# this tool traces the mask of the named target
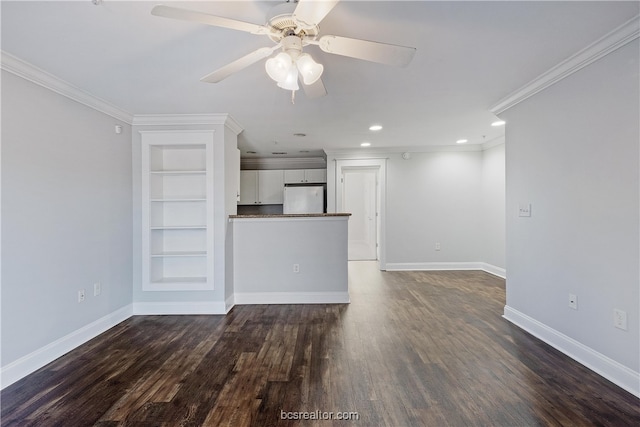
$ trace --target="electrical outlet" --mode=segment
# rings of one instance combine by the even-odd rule
[[[101,283],[99,282],[97,282],[93,284],[94,296],[97,296],[101,294]]]
[[[293,264],[293,272],[295,273],[299,273],[300,271],[300,265],[298,264]]]
[[[80,303],[84,301],[85,299],[85,291],[86,290],[82,289],[78,291],[78,303]]]
[[[520,217],[531,217],[531,204],[519,204],[518,209],[519,218]]]
[[[619,309],[614,309],[614,325],[615,327],[626,331],[627,329],[627,312]]]
[[[436,242],[435,245],[435,249],[436,251],[440,251],[441,250],[441,246],[440,242]]]
[[[578,308],[578,304],[577,295],[573,294],[569,294],[569,307],[575,310],[579,309]]]

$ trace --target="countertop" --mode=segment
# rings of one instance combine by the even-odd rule
[[[240,215],[229,215],[230,220],[231,219],[256,218],[305,218],[316,217],[320,218],[325,217],[342,217],[351,216],[351,213],[324,213],[320,214],[316,213],[314,214],[262,214]]]

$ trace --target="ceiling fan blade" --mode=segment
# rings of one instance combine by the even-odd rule
[[[199,79],[203,82],[212,83],[219,82],[232,74],[245,68],[260,60],[269,56],[278,48],[281,46],[279,44],[273,47],[267,47],[261,48],[246,55]]]
[[[304,91],[307,98],[312,99],[321,97],[327,95],[326,89],[321,78],[320,77],[317,81],[310,85],[305,85],[300,78],[300,83]]]
[[[257,34],[268,34],[270,30],[264,26],[232,19],[221,17],[200,12],[160,5],[156,5],[151,11],[151,15],[199,23],[226,28]]]
[[[328,35],[320,38],[317,43],[321,50],[328,53],[336,54],[355,58],[384,64],[402,67],[406,66],[411,62],[416,50],[415,48],[356,39],[338,36]]]
[[[299,0],[297,5],[292,15],[292,17],[301,28],[312,28],[319,24],[340,0]]]

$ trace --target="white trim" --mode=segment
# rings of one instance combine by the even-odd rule
[[[501,278],[506,279],[506,269],[504,268],[498,267],[487,263],[481,262],[481,270],[490,274],[497,276]]]
[[[588,46],[550,69],[500,101],[490,109],[491,113],[498,115],[539,92],[567,77],[639,37],[640,33],[640,15],[638,15],[623,24]]]
[[[341,181],[344,169],[377,169],[377,194],[378,212],[377,225],[378,229],[377,238],[377,254],[380,270],[387,270],[386,251],[386,226],[387,204],[387,162],[388,158],[368,158],[338,159],[334,158],[335,166],[335,176],[331,178],[327,176],[327,198],[334,197],[333,202],[336,211],[339,212],[343,210],[342,201],[343,184]]]
[[[379,147],[368,149],[355,150],[351,148],[345,149],[337,149],[325,150],[326,155],[334,160],[348,160],[371,159],[388,159],[390,155],[397,154],[399,157],[403,152],[416,153],[447,152],[475,152],[484,150],[482,143],[474,144],[438,145],[410,146],[392,147]],[[502,138],[502,135],[495,138]]]
[[[243,130],[234,118],[229,113],[204,113],[200,114],[138,114],[133,116],[132,124],[135,126],[156,126],[160,125],[167,126],[194,125],[225,125],[237,135]]]
[[[210,301],[187,301],[183,302],[133,302],[133,314],[136,315],[223,315],[228,312],[226,302]]]
[[[231,310],[235,305],[235,296],[233,293],[232,295],[228,297],[225,301],[225,314],[229,313]]]
[[[132,307],[130,304],[105,316],[66,335],[59,339],[40,348],[1,368],[0,372],[1,384],[2,389],[8,386],[30,374],[65,354],[90,340],[132,316]]]
[[[504,318],[524,330],[605,378],[634,395],[640,398],[640,374],[608,357],[538,321],[506,305],[504,309]]]
[[[331,304],[350,303],[349,292],[258,292],[251,292],[247,293],[235,293],[235,305],[266,304]]]
[[[502,135],[482,144],[482,151],[485,151],[498,146],[506,144],[505,143],[505,137],[506,136]]]
[[[502,278],[506,278],[506,269],[482,262],[423,262],[421,263],[387,263],[385,271],[444,271],[467,270],[478,270],[486,272]]]
[[[419,263],[387,263],[386,268],[387,271],[429,271],[452,270],[482,270],[481,262],[423,262]]]
[[[4,51],[0,51],[1,55],[1,59],[0,68],[17,76],[48,89],[75,101],[112,117],[128,124],[132,123],[134,116],[130,113],[123,110],[112,104],[89,93],[27,62]]]

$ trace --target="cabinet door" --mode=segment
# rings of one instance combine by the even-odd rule
[[[258,173],[258,203],[263,204],[283,204],[284,198],[284,175],[283,170],[259,170]]]
[[[240,195],[238,204],[243,205],[256,204],[258,200],[258,171],[252,170],[244,170],[240,172]]]
[[[312,183],[326,183],[326,169],[309,169],[305,170],[305,182]]]
[[[305,179],[305,171],[301,169],[292,170],[294,169],[290,170],[284,170],[284,182],[288,184],[303,183]]]

